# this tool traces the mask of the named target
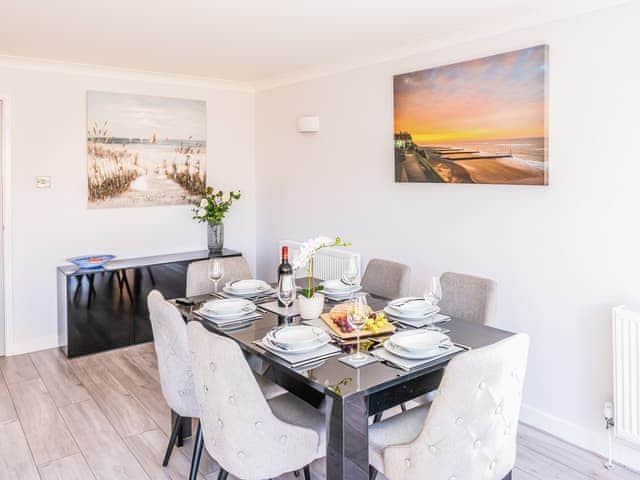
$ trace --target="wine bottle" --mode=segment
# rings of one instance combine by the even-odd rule
[[[293,275],[293,269],[289,262],[288,257],[288,247],[283,245],[281,252],[281,262],[278,268],[278,282],[282,275]],[[278,298],[278,305],[284,307],[284,305]]]

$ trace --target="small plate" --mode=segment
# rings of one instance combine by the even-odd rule
[[[92,255],[73,257],[67,260],[82,269],[97,269],[103,267],[107,263],[115,258],[115,255],[107,254],[103,254],[99,255]]]
[[[226,284],[225,287],[226,288],[233,292],[241,294],[257,293],[268,290],[271,288],[269,284],[261,280],[251,279],[247,279],[245,280],[240,280]]]
[[[414,319],[425,318],[435,314],[440,311],[440,307],[434,306],[431,310],[419,311],[401,311],[391,307],[388,305],[383,309],[386,314],[392,317],[399,318]]]
[[[257,308],[255,304],[251,303],[246,308],[240,311],[233,312],[224,314],[220,314],[207,310],[201,309],[196,312],[206,318],[216,320],[226,320],[239,319],[243,317],[251,314],[256,311]]]
[[[286,349],[295,348],[301,348],[307,346],[314,345],[326,341],[328,338],[327,332],[322,329],[306,325],[297,325],[280,328],[276,328],[268,333],[269,340],[273,343]]]
[[[451,346],[451,344],[443,344],[427,352],[423,352],[419,354],[415,354],[399,348],[388,340],[383,343],[383,347],[389,352],[396,356],[412,360],[419,360],[437,356]]]

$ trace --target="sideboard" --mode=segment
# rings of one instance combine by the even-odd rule
[[[167,299],[185,296],[187,268],[190,262],[216,257],[227,257],[240,256],[241,252],[225,249],[217,254],[206,250],[128,259],[115,259],[99,269],[79,269],[71,264],[57,267],[58,317],[58,341],[66,355],[70,358],[150,341],[153,337],[147,306],[147,294],[157,288]]]

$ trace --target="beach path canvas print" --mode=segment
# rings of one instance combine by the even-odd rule
[[[546,113],[547,68],[548,46],[542,45],[473,60],[394,76],[395,182],[467,183],[494,184],[548,185],[548,177]]]
[[[202,101],[127,94],[90,91],[87,96],[88,135],[87,139],[88,159],[88,208],[112,208],[186,204],[201,193],[206,183],[206,102]]]

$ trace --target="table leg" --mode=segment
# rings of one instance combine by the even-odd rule
[[[336,480],[369,480],[368,409],[365,397],[360,395],[355,395],[347,398],[328,398],[327,419],[327,479]]]

